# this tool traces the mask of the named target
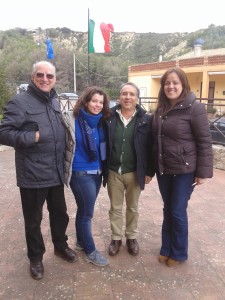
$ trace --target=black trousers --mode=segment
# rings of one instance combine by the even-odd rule
[[[33,262],[42,260],[45,252],[45,247],[41,230],[41,224],[43,213],[43,206],[46,199],[49,215],[50,225],[52,240],[54,247],[59,250],[63,250],[68,246],[67,243],[68,238],[66,234],[65,234],[69,220],[69,217],[67,213],[67,208],[65,200],[64,189],[63,184],[58,186],[51,187],[45,188],[20,188],[21,199],[24,219],[25,225],[25,232],[27,247],[27,254],[29,259]]]

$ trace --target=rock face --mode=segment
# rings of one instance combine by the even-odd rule
[[[225,170],[225,146],[217,145],[213,145],[213,162],[214,168],[218,169]]]

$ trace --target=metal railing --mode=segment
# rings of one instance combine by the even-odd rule
[[[208,115],[210,130],[212,136],[212,140],[214,144],[224,145],[225,147],[225,99],[219,98],[198,98],[196,99],[205,104]],[[139,103],[143,109],[144,109],[149,113],[153,113],[156,105],[157,99],[158,98],[152,97],[144,97],[140,98]]]
[[[196,99],[205,104],[206,108],[208,113],[211,113],[215,115],[216,116],[225,115],[225,99],[219,98],[196,98]],[[140,97],[139,102],[139,103],[142,107],[143,108],[149,112],[153,112],[155,108],[157,102],[157,98],[155,97]]]
[[[205,104],[208,114],[210,130],[212,135],[212,139],[214,144],[224,145],[225,147],[225,99],[215,98],[198,98],[196,99]],[[156,97],[142,97],[139,99],[139,103],[143,109],[144,109],[149,113],[153,113],[156,105],[157,99]],[[76,103],[76,101],[67,99],[59,99],[62,111],[65,111],[73,109],[73,108]]]

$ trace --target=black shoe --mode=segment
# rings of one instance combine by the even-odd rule
[[[30,262],[30,273],[33,279],[34,279],[38,280],[43,278],[44,274],[44,267],[42,262],[40,261],[38,262]]]
[[[138,243],[136,239],[127,239],[126,243],[127,245],[128,251],[130,254],[135,256],[136,255],[139,253],[139,247]]]
[[[111,240],[111,244],[110,242],[108,253],[109,251],[109,255],[114,256],[119,252],[120,247],[122,243],[122,240]]]
[[[55,255],[60,257],[69,262],[74,262],[78,260],[78,257],[75,251],[74,251],[68,247],[66,247],[66,248],[62,250],[57,250],[59,249],[54,248],[54,253]]]

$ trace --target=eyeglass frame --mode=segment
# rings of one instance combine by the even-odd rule
[[[56,76],[54,74],[46,73],[48,74],[40,72],[37,72],[33,75],[40,79],[45,77],[46,75],[46,78],[50,80],[54,78]]]

